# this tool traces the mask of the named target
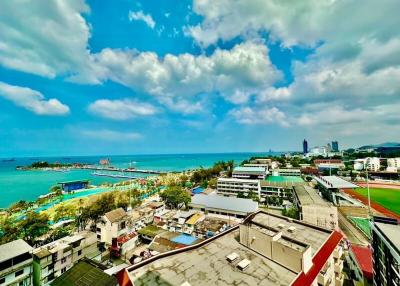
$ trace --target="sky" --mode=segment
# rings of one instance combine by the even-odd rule
[[[137,154],[188,153],[301,150],[302,139],[306,138],[311,146],[324,145],[336,139],[342,148],[400,140],[400,21],[398,0],[306,0],[302,1],[272,0],[149,0],[143,1],[121,0],[110,1],[78,0],[36,1],[14,0],[0,3],[0,157],[55,155]]]

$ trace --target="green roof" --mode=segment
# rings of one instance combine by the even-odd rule
[[[265,168],[263,167],[248,167],[238,166],[240,167],[235,167],[233,171],[234,172],[261,172],[265,173]]]
[[[153,237],[160,233],[164,231],[163,229],[154,225],[149,225],[144,228],[140,229],[138,232],[139,234],[151,237]]]
[[[90,261],[82,260],[73,266],[73,267],[57,278],[51,283],[51,286],[114,286],[118,285],[118,281],[115,276],[110,276]]]

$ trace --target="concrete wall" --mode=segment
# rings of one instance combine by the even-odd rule
[[[338,216],[337,207],[333,206],[323,205],[307,205],[302,207],[302,220],[309,223],[314,224],[320,227],[331,229],[338,229]]]

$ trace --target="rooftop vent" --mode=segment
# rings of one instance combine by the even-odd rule
[[[234,252],[226,256],[226,259],[229,260],[227,261],[231,263],[233,262],[239,258],[239,255],[236,253]]]
[[[293,233],[296,229],[296,227],[292,226],[291,225],[288,229],[289,232]]]
[[[243,259],[243,260],[239,262],[237,266],[239,270],[243,271],[247,269],[249,266],[251,262],[247,259]]]
[[[284,224],[280,223],[280,225],[279,223],[277,227],[280,229],[282,229],[286,226]]]

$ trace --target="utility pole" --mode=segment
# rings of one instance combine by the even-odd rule
[[[370,218],[371,218],[371,209],[370,194],[369,182],[368,169],[368,165],[366,168],[366,177],[367,187],[368,203],[368,210]]]

